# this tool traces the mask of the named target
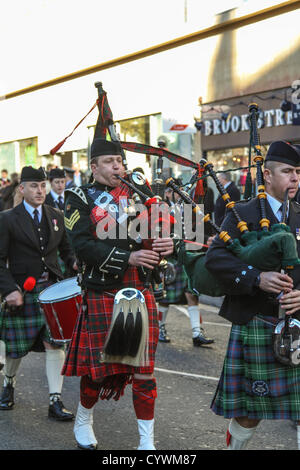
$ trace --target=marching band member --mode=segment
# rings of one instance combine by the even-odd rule
[[[41,291],[58,279],[62,279],[63,275],[58,265],[57,256],[58,251],[66,264],[74,267],[75,259],[70,248],[66,235],[62,213],[58,210],[44,204],[46,193],[46,174],[42,168],[36,169],[27,166],[22,169],[21,176],[20,191],[23,197],[23,201],[11,210],[5,211],[0,214],[0,292],[3,300],[0,318],[0,338],[6,344],[6,363],[4,369],[5,374],[3,391],[0,397],[0,410],[11,410],[14,405],[14,399],[15,377],[21,363],[21,359],[31,351],[46,351],[46,373],[48,381],[50,400],[48,416],[60,421],[71,420],[75,417],[71,412],[65,409],[61,399],[63,380],[61,369],[64,362],[65,354],[62,348],[52,343],[46,328],[44,317],[39,307],[38,296]],[[24,283],[28,277],[32,277],[37,282],[31,291],[26,291],[23,287]]]
[[[300,300],[299,285],[293,285],[293,279],[287,274],[278,272],[262,272],[240,260],[226,248],[223,241],[216,236],[207,254],[206,268],[219,280],[229,287],[219,314],[233,323],[222,373],[211,407],[214,413],[230,419],[227,435],[228,449],[245,449],[261,419],[286,419],[296,421],[300,424],[300,367],[277,362],[273,353],[272,336],[279,317],[279,304],[286,314],[299,318]],[[300,206],[292,200],[297,192],[300,172],[300,154],[296,147],[283,141],[278,141],[271,144],[265,158],[264,178],[267,201],[266,205],[267,217],[272,225],[281,221],[282,204],[287,190],[289,199],[288,216],[288,223],[294,236],[299,230],[300,222]],[[255,198],[247,202],[237,204],[237,210],[251,231],[259,230],[259,199]],[[240,238],[240,234],[230,210],[222,225],[222,230],[227,231],[232,238]],[[297,241],[298,257],[300,253],[299,235]],[[298,425],[298,445],[300,449],[300,434]],[[278,302],[276,298],[282,291],[284,293]]]
[[[64,192],[66,185],[66,175],[64,170],[59,168],[55,168],[50,170],[49,175],[49,179],[51,188],[49,193],[46,196],[45,202],[46,204],[61,210],[64,211]]]
[[[142,249],[140,243],[132,238],[118,236],[124,214],[120,214],[120,202],[122,197],[130,197],[130,192],[118,177],[124,174],[120,147],[118,143],[95,137],[91,147],[91,169],[93,173],[94,183],[65,191],[65,224],[70,241],[79,260],[83,265],[83,275],[82,284],[84,295],[83,306],[76,325],[63,369],[63,373],[68,376],[80,376],[80,399],[74,427],[75,438],[79,448],[94,450],[98,444],[93,429],[93,411],[98,399],[119,399],[128,383],[132,383],[133,404],[137,419],[140,438],[139,449],[154,449],[153,431],[154,421],[154,406],[156,395],[156,382],[153,375],[155,354],[158,338],[158,317],[153,291],[144,287],[145,276],[144,269],[151,269],[160,262],[160,255],[165,256],[173,253],[173,243],[171,239],[156,239],[151,250]],[[133,333],[133,341],[143,345],[142,356],[146,348],[149,360],[143,361],[133,354],[131,358],[125,351],[131,350],[132,343],[126,344],[131,331],[136,331],[138,314],[146,307],[148,312],[138,333]],[[100,225],[104,219],[112,221],[116,228],[116,237],[101,238],[101,232],[105,229]],[[122,310],[114,317],[119,297],[129,309],[127,316]],[[123,335],[130,313],[134,318],[135,323],[128,327],[127,336]],[[113,351],[110,356],[106,344],[111,344]],[[130,300],[124,299],[129,294]],[[144,337],[144,343],[139,340]],[[145,300],[143,308],[141,302]]]
[[[160,319],[159,324],[159,341],[165,343],[169,343],[171,340],[166,331],[166,323],[170,305],[187,304],[188,305],[187,310],[189,316],[192,333],[192,341],[194,347],[200,347],[204,345],[208,345],[214,343],[214,340],[207,337],[204,328],[200,311],[198,296],[188,289],[188,278],[182,265],[177,262],[176,258],[169,258],[168,261],[174,265],[175,274],[175,278],[173,282],[168,282],[165,284],[166,296],[160,301],[158,306]],[[175,205],[180,197],[169,188],[165,192],[165,198],[169,200],[171,205]],[[173,178],[173,180],[180,186],[182,186],[181,180]]]

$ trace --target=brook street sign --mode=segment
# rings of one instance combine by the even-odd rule
[[[249,113],[238,115],[230,115],[225,119],[221,119],[215,118],[211,120],[204,120],[202,130],[205,137],[214,136],[240,132],[249,131]],[[291,125],[300,125],[300,104],[293,104],[291,110],[286,112],[282,111],[280,108],[264,110],[260,111],[257,123],[259,129],[264,128],[268,128]]]

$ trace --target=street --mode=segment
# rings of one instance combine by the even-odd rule
[[[155,417],[155,445],[157,450],[178,450],[183,451],[226,450],[225,438],[227,425],[226,420],[213,414],[210,406],[221,370],[231,324],[217,315],[218,308],[201,304],[201,311],[207,335],[215,339],[215,343],[210,346],[199,348],[193,347],[189,320],[183,307],[172,307],[167,317],[167,331],[171,339],[171,343],[158,345],[156,365],[156,376],[158,388]],[[74,439],[72,422],[62,423],[48,419],[48,390],[44,367],[44,355],[39,353],[31,353],[23,359],[18,376],[15,395],[15,406],[13,410],[0,412],[0,450],[76,450],[76,443]],[[119,402],[111,401],[97,403],[94,415],[94,428],[99,450],[110,451],[118,450],[131,451],[136,449],[138,442],[138,436],[136,420],[132,404],[130,385]],[[286,421],[263,421],[249,446],[250,450],[297,450],[296,432],[291,423]],[[62,398],[65,406],[75,413],[79,398],[79,378],[65,378]]]

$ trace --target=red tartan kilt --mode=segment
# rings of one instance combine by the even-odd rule
[[[94,291],[88,291],[87,296],[87,313],[81,309],[67,353],[65,362],[63,367],[62,374],[68,376],[79,376],[90,375],[93,381],[109,376],[117,374],[131,374],[135,373],[148,374],[152,374],[154,370],[155,353],[157,347],[159,330],[158,327],[158,314],[154,297],[152,292],[145,288],[139,279],[137,268],[131,266],[124,275],[122,286],[118,289],[112,290],[107,293],[98,293]],[[147,306],[149,318],[149,365],[142,367],[135,367],[123,364],[111,363],[100,363],[100,354],[103,350],[106,337],[108,332],[112,317],[114,296],[117,291],[126,287],[136,288],[143,292]]]

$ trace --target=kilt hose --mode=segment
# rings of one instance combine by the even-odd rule
[[[127,384],[132,382],[133,373],[146,374],[152,374],[154,370],[155,353],[157,347],[159,330],[158,329],[158,314],[154,297],[152,291],[145,289],[141,281],[139,280],[137,268],[131,266],[127,270],[119,289],[115,289],[108,292],[98,293],[88,289],[86,296],[86,310],[83,302],[66,356],[66,359],[63,367],[62,374],[68,376],[89,376],[92,381],[101,383],[100,399],[108,399],[112,397],[116,400],[122,395]],[[110,325],[112,317],[114,301],[114,296],[120,289],[126,287],[135,288],[143,292],[148,310],[149,328],[149,364],[141,367],[135,367],[124,364],[101,362],[101,357],[104,347],[105,341]]]
[[[13,358],[20,358],[26,355],[31,351],[39,352],[43,352],[45,349],[42,341],[46,341],[52,344],[46,323],[38,301],[39,294],[52,283],[47,281],[42,283],[37,284],[31,292],[27,292],[24,297],[24,306],[20,314],[11,314],[7,308],[0,311],[0,339],[4,341],[6,346],[6,356]]]
[[[300,420],[300,366],[287,366],[276,361],[273,354],[272,341],[272,334],[279,319],[273,317],[257,315],[246,325],[232,325],[222,373],[211,406],[213,412],[226,418],[245,417],[256,419],[279,419]]]

